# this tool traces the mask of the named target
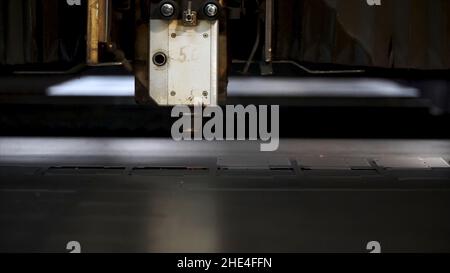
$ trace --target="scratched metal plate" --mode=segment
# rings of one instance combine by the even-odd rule
[[[181,24],[181,21],[174,21],[170,22],[159,20],[151,20],[150,27],[150,59],[156,52],[162,52],[167,55],[168,59],[167,64],[163,66],[157,66],[150,60],[149,79],[150,77],[150,95],[159,105],[192,105],[196,104],[211,105],[217,105],[218,53],[218,22],[200,21],[198,26],[194,27],[186,27]]]

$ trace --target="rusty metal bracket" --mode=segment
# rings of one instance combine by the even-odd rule
[[[111,0],[88,0],[88,6],[87,41],[87,65],[95,65],[99,63],[99,43],[107,43],[109,40],[109,23],[110,19],[109,17],[111,5]]]

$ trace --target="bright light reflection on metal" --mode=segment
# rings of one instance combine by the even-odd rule
[[[411,87],[405,86],[395,81],[383,79],[359,79],[303,78],[274,78],[252,77],[230,77],[228,92],[229,97],[248,96],[281,97],[359,97],[377,98],[388,97],[413,98],[418,97],[420,93],[418,89]],[[47,89],[48,96],[85,96],[108,97],[130,97],[134,96],[134,76],[87,76],[58,84]]]
[[[89,96],[106,97],[127,97],[134,96],[134,92],[135,84],[133,76],[88,76],[75,79],[52,86],[47,89],[47,96],[61,96],[65,97],[69,96],[84,96],[91,97]]]
[[[391,80],[377,79],[341,79],[319,78],[266,78],[258,77],[243,78],[231,78],[228,88],[228,96],[254,96],[277,97],[414,97],[419,97],[419,89],[401,85],[397,82]]]

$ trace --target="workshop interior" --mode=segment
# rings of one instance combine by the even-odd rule
[[[373,252],[450,253],[450,67],[450,0],[50,0],[0,0],[0,252],[65,253],[73,252],[216,253],[368,253]],[[238,105],[248,109],[278,106],[279,148],[269,152],[260,151],[260,140],[250,139],[251,132],[247,132],[247,139],[201,139],[178,141],[173,139],[174,109],[212,108],[225,110]],[[192,123],[190,128],[183,127],[183,134],[195,134],[198,127]],[[223,125],[222,130],[234,136],[235,128]],[[251,130],[253,121],[250,114],[243,119]]]

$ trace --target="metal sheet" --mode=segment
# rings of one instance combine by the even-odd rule
[[[316,169],[327,169],[331,170],[338,169],[345,169],[349,170],[353,168],[370,168],[371,166],[367,159],[363,158],[351,157],[343,157],[331,156],[333,157],[325,156],[301,156],[297,158],[298,165],[305,168]]]
[[[396,169],[420,169],[441,168],[449,168],[450,166],[443,158],[437,157],[426,157],[428,158],[418,157],[392,156],[390,157],[384,157],[375,159],[375,162],[380,166],[385,168]]]
[[[176,143],[170,140],[132,139],[0,138],[0,166],[0,190],[0,252],[65,252],[68,241],[81,242],[83,252],[223,252],[227,253],[346,252],[366,252],[367,242],[377,240],[383,245],[383,252],[449,252],[450,209],[449,172],[444,170],[427,170],[412,175],[410,170],[395,174],[384,171],[378,177],[362,179],[339,171],[321,177],[310,170],[307,174],[299,173],[293,176],[269,176],[270,172],[263,172],[255,176],[253,172],[241,172],[237,175],[218,175],[196,169],[194,177],[178,170],[161,172],[140,170],[131,170],[130,166],[150,166],[159,160],[160,166],[190,166],[183,163],[188,161],[196,167],[215,167],[208,158],[192,159],[201,156],[235,157],[237,161],[221,160],[226,165],[235,164],[246,156],[254,158],[255,166],[267,166],[268,161],[258,163],[262,153],[248,143],[208,143],[204,142]],[[450,141],[360,140],[290,140],[282,141],[282,148],[276,155],[284,154],[299,157],[326,153],[344,157],[372,156],[388,158],[394,156],[433,158],[444,157],[450,159]],[[76,166],[77,161],[82,166],[90,165],[98,168],[48,173],[41,170],[56,165]],[[127,169],[108,169],[100,166],[122,166]],[[398,176],[416,179],[397,181]],[[160,161],[159,156],[173,156]]]
[[[260,156],[258,157],[242,156],[237,157],[230,156],[226,157],[218,157],[218,164],[220,168],[235,169],[264,169],[268,170],[272,167],[291,167],[291,163],[287,157],[276,157]]]

